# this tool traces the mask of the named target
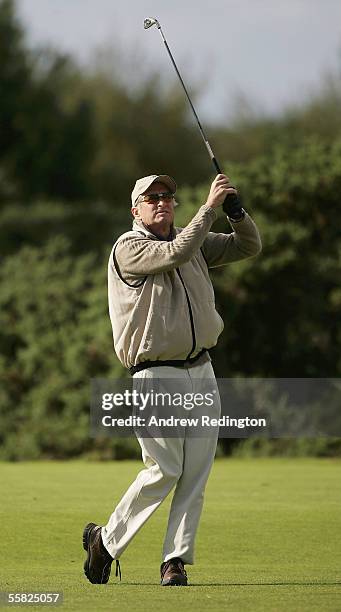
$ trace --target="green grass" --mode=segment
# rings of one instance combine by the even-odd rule
[[[163,588],[158,585],[160,556],[170,497],[143,528],[121,558],[123,578],[120,584],[113,574],[108,585],[91,585],[84,577],[82,568],[85,554],[81,546],[81,537],[84,524],[90,521],[101,523],[106,521],[113,507],[142,466],[139,462],[96,463],[76,462],[53,462],[12,464],[0,463],[1,483],[1,591],[64,591],[64,610],[103,610],[168,612],[176,610],[202,612],[225,610],[320,611],[341,609],[341,461],[310,459],[287,459],[227,460],[219,459],[215,463],[207,488],[205,504],[196,544],[196,565],[187,567],[191,586],[187,588]]]

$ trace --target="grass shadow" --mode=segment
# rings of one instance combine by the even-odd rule
[[[204,583],[200,583],[192,582],[187,585],[187,589],[189,587],[234,587],[239,586],[243,587],[248,586],[310,586],[341,586],[341,582],[303,582],[294,581],[290,582],[270,582],[266,583],[264,582],[232,583],[233,582]],[[122,581],[117,583],[111,583],[106,587],[127,586],[135,586],[139,587],[144,586],[162,586],[156,582],[126,582]]]
[[[341,587],[341,582],[300,582],[295,581],[291,582],[267,582],[269,583],[261,582],[237,583],[226,582],[222,583],[191,583],[190,587],[191,586],[297,586],[333,586],[340,585]]]

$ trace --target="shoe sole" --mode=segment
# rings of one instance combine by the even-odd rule
[[[187,579],[184,575],[184,577],[180,577],[175,579],[168,579],[168,581],[161,581],[161,586],[187,586]]]
[[[89,542],[90,534],[93,528],[99,526],[93,523],[88,523],[83,531],[83,548],[88,554],[86,561],[84,563],[84,573],[87,579],[93,584],[106,584],[109,580],[111,569],[111,563],[108,568],[104,568],[101,581],[99,583],[98,581],[94,582],[91,578],[89,568],[90,563],[91,559],[91,552],[89,549]],[[105,573],[104,569],[107,569],[107,572]]]
[[[87,579],[92,583],[92,581],[90,577],[89,568],[90,554],[88,548],[89,550],[89,539],[91,530],[96,526],[94,523],[90,523],[88,524],[87,524],[83,531],[83,548],[88,554],[88,555],[83,567],[84,569],[84,573]]]

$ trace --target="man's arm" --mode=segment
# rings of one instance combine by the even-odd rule
[[[160,241],[139,235],[135,236],[129,236],[119,241],[115,253],[116,260],[122,275],[137,276],[143,276],[149,274],[155,274],[168,271],[176,268],[190,260],[200,248],[217,216],[215,210],[211,207],[205,204],[199,210],[192,220],[174,240],[170,241]]]
[[[115,250],[115,257],[120,273],[124,277],[128,276],[131,278],[164,272],[174,269],[189,261],[197,252],[210,235],[209,230],[216,217],[216,208],[222,205],[228,193],[236,193],[235,188],[231,187],[229,178],[225,175],[219,174],[212,182],[207,201],[199,210],[190,223],[171,241],[164,241],[154,240],[146,236],[128,236],[119,241]],[[229,261],[249,256],[255,252],[245,254],[245,240],[231,238],[234,234],[228,236],[224,234],[211,234],[214,238],[214,243],[210,240],[206,248],[208,261],[216,261],[217,259],[213,252],[216,247],[220,252],[218,259],[223,260],[213,265],[220,265],[227,262],[223,252],[229,250]],[[233,249],[232,244],[228,250],[224,243],[228,237],[238,251],[238,257],[233,257]],[[241,233],[248,222],[245,218],[237,223],[241,226]],[[260,244],[259,235],[255,225],[249,220],[256,230]]]
[[[203,243],[202,250],[209,268],[215,267],[257,255],[261,250],[262,247],[260,235],[256,224],[246,212],[244,218],[240,221],[234,223],[230,220],[234,232],[229,234],[209,232]]]

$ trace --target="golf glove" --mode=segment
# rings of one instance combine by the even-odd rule
[[[244,217],[245,213],[242,207],[241,202],[240,195],[232,194],[227,196],[222,206],[224,211],[228,216],[232,220],[239,221]]]

